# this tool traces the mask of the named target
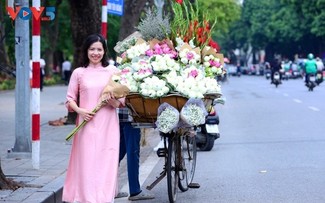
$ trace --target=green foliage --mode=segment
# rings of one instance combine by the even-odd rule
[[[62,1],[62,2],[59,7],[58,19],[59,21],[59,35],[58,44],[56,50],[60,50],[63,52],[64,56],[69,56],[67,57],[73,56],[74,49],[72,45],[72,41],[71,20],[69,16],[70,16],[70,7],[68,1]]]
[[[325,28],[325,0],[302,1],[300,0],[258,0],[245,0],[243,4],[241,17],[238,21],[231,25],[231,29],[229,39],[224,40],[229,48],[241,48],[251,46],[254,50],[263,49],[271,46],[274,51],[280,54],[289,55],[297,52],[298,47],[308,49],[321,50],[324,45]],[[313,40],[308,43],[319,43],[307,47],[306,39]]]
[[[108,29],[107,43],[108,47],[109,57],[116,58],[116,53],[113,48],[117,45],[116,44],[118,41],[120,26],[120,19],[121,17],[114,15],[108,15],[108,23],[107,21]]]
[[[215,27],[215,31],[214,35],[219,35],[220,37],[220,34],[227,35],[229,30],[230,25],[235,21],[239,19],[241,10],[239,3],[235,0],[198,0],[200,6],[200,10],[205,13],[206,17],[211,21],[215,21],[215,19],[217,23]]]
[[[61,76],[57,74],[53,74],[53,75],[49,77],[45,77],[44,80],[44,86],[50,86],[60,84],[64,84],[64,82],[61,77]]]
[[[0,90],[11,90],[15,88],[15,80],[13,79],[6,79],[0,82]]]

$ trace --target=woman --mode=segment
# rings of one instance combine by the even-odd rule
[[[110,91],[104,99],[101,95],[102,91],[107,84],[112,75],[120,71],[113,67],[107,68],[108,64],[107,51],[105,40],[101,35],[93,34],[88,37],[84,42],[82,67],[77,68],[72,73],[67,93],[67,101],[66,105],[69,111],[75,111],[78,115],[77,122],[81,123],[83,119],[89,122],[74,136],[72,146],[69,164],[63,190],[63,202],[93,203],[105,203],[114,202],[115,190],[117,187],[117,179],[119,151],[119,122],[116,109],[124,104],[124,99],[116,100]],[[103,99],[108,103],[95,114],[91,112],[95,107]]]

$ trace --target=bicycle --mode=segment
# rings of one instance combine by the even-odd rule
[[[153,183],[146,187],[149,191],[162,180],[167,175],[167,185],[169,201],[171,203],[175,203],[177,198],[177,187],[183,192],[187,191],[191,185],[194,176],[196,164],[196,157],[197,153],[196,142],[195,135],[196,137],[196,132],[192,129],[189,128],[185,129],[182,128],[175,131],[168,133],[159,132],[164,141],[164,147],[157,150],[158,157],[164,157],[164,165],[163,170]],[[135,124],[135,127],[146,126],[142,124]],[[197,185],[193,186],[197,188]]]
[[[192,182],[195,174],[197,151],[195,126],[190,127],[180,127],[167,133],[160,132],[160,134],[163,139],[164,144],[163,148],[159,148],[157,151],[157,155],[164,158],[164,164],[162,172],[159,175],[151,184],[146,187],[149,190],[156,186],[163,178],[167,176],[167,184],[169,203],[176,203],[178,189],[183,192],[187,191],[190,188],[199,188],[199,184]],[[160,104],[164,102],[171,104],[180,111],[188,99],[178,95],[174,95],[169,97],[165,97],[157,99],[147,99],[143,98],[139,95],[135,94],[128,96],[127,107],[132,110],[134,120],[133,127],[142,128],[155,128],[155,122],[157,118],[157,110]],[[206,95],[204,99],[205,107],[210,106],[215,98],[221,95],[211,95],[213,96]]]

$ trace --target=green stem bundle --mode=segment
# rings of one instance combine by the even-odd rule
[[[68,134],[68,135],[65,139],[66,141],[70,141],[73,136],[88,122],[86,120],[82,120],[84,121],[80,124],[75,128],[74,128],[72,132]],[[106,103],[107,102],[103,101],[97,105],[92,111],[93,113],[97,113]]]

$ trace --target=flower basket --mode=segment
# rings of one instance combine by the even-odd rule
[[[125,100],[126,106],[130,109],[132,117],[135,123],[154,123],[157,119],[158,113],[158,109],[161,104],[165,102],[169,104],[175,108],[180,112],[183,107],[188,100],[189,99],[177,93],[169,94],[163,97],[152,99],[154,98],[146,98],[141,95],[137,93],[131,93],[126,96],[126,102]],[[203,99],[206,107],[211,106],[213,101],[213,99],[217,98],[221,96],[221,94],[207,94],[205,98]]]
[[[135,123],[153,123],[156,121],[158,113],[157,111],[159,106],[163,103],[165,102],[176,108],[179,112],[180,111],[188,99],[184,97],[179,94],[170,94],[164,97],[162,97],[154,99],[150,98],[146,98],[137,93],[130,93],[126,98],[126,106],[131,110],[131,114]]]

